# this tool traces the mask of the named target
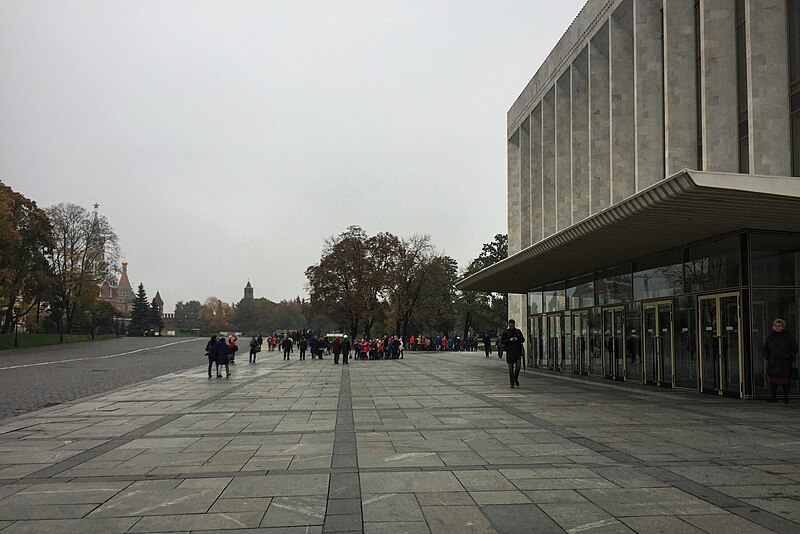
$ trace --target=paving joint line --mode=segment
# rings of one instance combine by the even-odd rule
[[[331,464],[333,468],[347,468],[347,472],[330,473],[329,488],[325,515],[322,532],[352,531],[363,532],[364,528],[360,481],[356,443],[356,437],[349,365],[342,365],[333,450]]]
[[[50,478],[83,463],[141,437],[188,414],[182,413],[176,413],[164,416],[143,426],[111,439],[99,445],[64,460],[38,470],[18,479],[21,482],[33,479]],[[227,396],[235,388],[230,388],[190,405],[186,409],[205,406]],[[245,386],[264,377],[258,375],[240,385]]]

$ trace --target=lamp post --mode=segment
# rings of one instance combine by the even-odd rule
[[[19,323],[15,322],[14,327],[14,347],[17,348],[18,346],[18,324]]]

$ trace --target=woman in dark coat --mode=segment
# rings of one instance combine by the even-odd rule
[[[768,336],[763,348],[763,355],[767,362],[767,373],[771,396],[767,402],[773,403],[777,401],[777,395],[778,385],[782,385],[783,393],[783,402],[788,403],[791,375],[795,357],[798,351],[798,346],[795,340],[785,329],[785,320],[776,318],[773,322],[773,332]]]
[[[230,377],[229,358],[229,351],[230,353],[229,344],[222,336],[214,347],[214,353],[216,364],[217,374],[217,378],[221,378],[220,370],[220,366],[224,365],[226,372],[226,377]]]

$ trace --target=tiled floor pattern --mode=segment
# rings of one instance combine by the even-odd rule
[[[284,361],[268,351],[257,365],[237,364],[230,379],[206,379],[204,367],[0,422],[0,534],[164,532],[291,533],[352,532],[382,533],[541,532],[741,533],[800,532],[800,412],[797,405],[775,405],[565,380],[528,372],[521,377],[522,389],[508,389],[505,364],[475,353],[407,354],[406,359],[333,365],[331,360]]]

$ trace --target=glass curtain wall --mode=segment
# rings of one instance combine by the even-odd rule
[[[787,324],[787,331],[797,339],[800,326],[798,319],[798,309],[800,305],[800,236],[792,234],[764,234],[753,232],[750,236],[751,289],[750,318],[750,352],[752,356],[752,370],[753,394],[758,395],[767,395],[769,391],[766,374],[765,361],[762,356],[762,348],[767,336],[772,332],[771,325],[775,318],[783,318]]]

